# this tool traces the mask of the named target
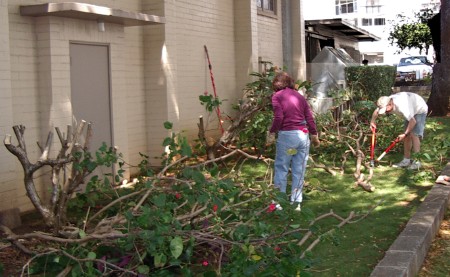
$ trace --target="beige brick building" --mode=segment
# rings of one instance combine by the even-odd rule
[[[25,137],[29,159],[37,159],[41,153],[35,142],[44,143],[48,133],[56,127],[65,130],[66,126],[83,119],[93,122],[94,138],[117,146],[128,164],[135,165],[141,161],[140,152],[152,157],[158,157],[163,153],[162,140],[168,135],[162,122],[171,121],[176,132],[182,131],[191,139],[196,139],[198,117],[202,116],[207,120],[211,135],[219,134],[218,121],[214,115],[209,116],[197,98],[205,92],[213,93],[204,47],[208,47],[218,97],[225,100],[222,110],[229,114],[233,113],[231,106],[242,94],[242,90],[251,79],[249,73],[262,69],[259,60],[270,61],[279,66],[286,65],[294,78],[305,79],[304,29],[300,0],[281,1],[229,0],[176,0],[87,0],[80,2],[29,0],[0,0],[0,102],[2,114],[0,118],[0,134],[4,138],[6,134],[13,134],[12,126],[21,124],[26,127]],[[24,211],[32,209],[24,188],[22,167],[17,160],[3,145],[0,149],[0,211],[14,209]],[[130,166],[126,174],[127,179],[137,171]],[[56,138],[54,150],[59,148],[59,142]],[[40,191],[46,190],[41,179]],[[266,2],[275,3],[267,9]],[[13,144],[17,143],[13,135]]]

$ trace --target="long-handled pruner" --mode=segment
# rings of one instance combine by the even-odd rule
[[[373,167],[375,166],[374,157],[375,142],[376,128],[377,127],[371,127],[372,131],[371,147],[370,152],[370,166]]]
[[[397,137],[386,149],[378,158],[376,161],[378,161],[376,162],[380,161],[395,145],[401,140]]]

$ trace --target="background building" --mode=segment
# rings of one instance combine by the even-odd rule
[[[391,46],[388,41],[388,37],[392,27],[392,23],[398,22],[398,13],[410,18],[422,9],[428,8],[432,9],[437,13],[440,7],[440,0],[304,0],[304,6],[305,20],[311,20],[335,18],[341,18],[350,22],[354,25],[367,31],[381,39],[379,41],[359,42],[359,50],[362,56],[360,60],[365,59],[369,60],[369,64],[386,64],[390,65],[397,64],[401,56],[415,55],[419,54],[418,50],[405,51],[401,53],[397,53],[398,49],[394,46]],[[430,61],[433,61],[434,50],[431,47],[428,56]]]

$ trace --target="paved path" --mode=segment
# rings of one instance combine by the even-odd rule
[[[450,202],[450,186],[435,183],[433,187],[417,210],[413,216],[408,222],[404,229],[390,247],[383,258],[374,269],[370,276],[373,277],[416,277],[420,270],[429,248],[439,229]],[[450,176],[450,161],[440,174]]]

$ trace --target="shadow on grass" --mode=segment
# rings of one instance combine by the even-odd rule
[[[331,209],[342,217],[346,217],[351,211],[355,212],[357,217],[351,223],[334,232],[332,236],[322,241],[312,252],[310,256],[315,262],[309,272],[314,276],[369,276],[372,270],[402,230],[413,213],[431,188],[429,184],[421,185],[414,180],[417,173],[406,170],[382,166],[377,168],[373,181],[376,188],[375,192],[369,193],[353,186],[353,176],[344,176],[338,181],[330,177],[321,178],[321,183],[327,192],[311,189],[306,195],[305,206],[314,211],[316,215],[327,212]],[[330,220],[322,223],[316,230],[326,230],[337,223],[337,221]]]

